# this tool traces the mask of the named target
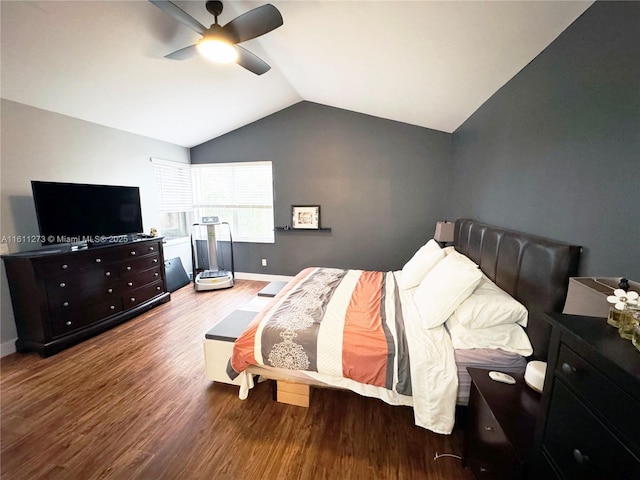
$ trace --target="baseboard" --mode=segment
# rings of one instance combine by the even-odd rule
[[[245,280],[266,281],[290,281],[295,277],[291,276],[276,275],[266,274],[248,273],[242,272],[235,272],[235,279]]]
[[[3,357],[16,352],[15,341],[18,339],[14,339],[14,340],[0,344],[0,357]]]

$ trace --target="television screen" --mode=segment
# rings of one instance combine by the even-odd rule
[[[40,234],[44,239],[44,244],[98,242],[103,237],[137,234],[143,231],[139,188],[130,186],[117,186],[31,181]]]

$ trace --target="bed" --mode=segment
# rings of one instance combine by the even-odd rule
[[[360,394],[378,398],[390,404],[412,406],[416,425],[444,434],[452,433],[456,405],[466,405],[470,383],[466,366],[477,366],[505,371],[522,371],[530,359],[546,360],[550,329],[542,312],[561,312],[564,305],[569,277],[576,276],[581,248],[571,245],[466,219],[456,220],[453,246],[442,248],[432,240],[424,244],[399,272],[374,272],[315,267],[303,270],[262,310],[236,342],[227,370],[230,377],[242,376],[240,396],[246,398],[256,373],[266,378],[348,389]]]

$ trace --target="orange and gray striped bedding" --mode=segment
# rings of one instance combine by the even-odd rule
[[[415,305],[412,291],[399,289],[395,278],[402,272],[376,272],[322,268],[309,268],[299,273],[254,319],[248,328],[237,340],[227,370],[231,378],[241,375],[240,398],[245,398],[254,383],[249,370],[264,368],[287,372],[295,370],[321,383],[351,390],[362,395],[378,398],[392,405],[412,406],[416,425],[447,435],[453,430],[458,379],[452,342],[444,326],[424,329]]]
[[[272,367],[313,372],[350,379],[360,383],[392,390],[403,395],[411,395],[411,379],[404,320],[393,272],[380,272],[323,268],[308,268],[299,273],[274,299],[270,306],[263,310],[236,342],[230,364],[229,375],[234,377],[251,365],[267,365]]]

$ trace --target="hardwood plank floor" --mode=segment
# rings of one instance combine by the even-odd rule
[[[389,406],[380,401],[337,390],[313,389],[310,409],[273,402],[270,381],[259,384],[244,402],[238,399],[238,387],[210,382],[204,376],[203,336],[219,319],[249,302],[266,283],[240,280],[233,289],[195,293],[190,285],[173,293],[171,301],[111,330],[44,360],[36,354],[13,354],[1,359],[0,400],[1,404],[0,469],[2,480],[41,479],[87,480],[92,479],[426,479],[473,479],[471,472],[461,467],[460,460],[449,456],[434,460],[435,452],[461,454],[462,434],[459,428],[450,436],[438,435],[414,426],[411,408]]]

